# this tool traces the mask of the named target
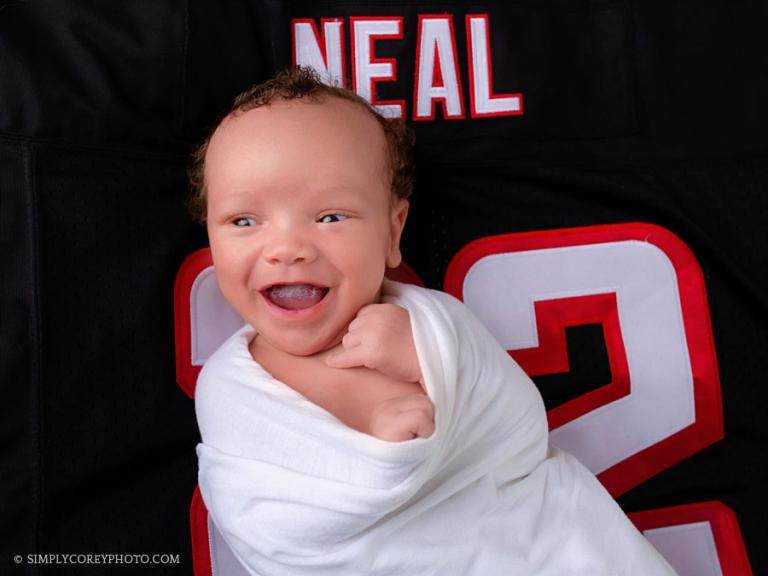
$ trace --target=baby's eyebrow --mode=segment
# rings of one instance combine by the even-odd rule
[[[360,198],[358,193],[361,188],[354,186],[341,186],[325,187],[312,190],[309,190],[308,199],[312,202],[342,204],[359,204],[365,201],[365,198]]]
[[[226,191],[223,196],[215,195],[209,195],[209,202],[220,207],[241,206],[244,204],[248,204],[252,205],[258,201],[258,199],[252,191],[245,190],[241,191]]]
[[[339,192],[343,193],[351,191],[355,191],[359,190],[359,186],[351,183],[349,184],[335,184],[324,186],[317,187],[313,192],[320,193],[332,193]]]

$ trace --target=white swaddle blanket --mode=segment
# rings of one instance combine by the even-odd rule
[[[355,431],[269,374],[252,360],[247,347],[255,332],[248,325],[228,339],[206,363],[197,383],[196,407],[202,442],[198,447],[200,489],[209,514],[233,551],[251,573],[266,576],[374,574],[378,575],[649,576],[675,574],[666,562],[634,527],[592,474],[573,458],[559,451],[548,451],[546,416],[541,398],[533,383],[462,303],[443,293],[385,280],[382,300],[403,306],[410,311],[416,348],[428,393],[436,408],[436,429],[431,438],[392,443]]]

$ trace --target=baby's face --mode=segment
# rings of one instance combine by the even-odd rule
[[[306,356],[326,350],[339,342],[359,309],[377,300],[386,266],[393,267],[400,263],[399,240],[409,204],[404,200],[392,201],[385,138],[381,127],[360,105],[337,98],[329,98],[324,102],[279,101],[225,120],[212,137],[206,157],[207,228],[218,281],[224,297],[255,328],[262,342],[290,354]]]

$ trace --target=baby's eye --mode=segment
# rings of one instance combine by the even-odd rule
[[[237,217],[232,222],[235,226],[240,227],[244,227],[255,226],[256,222],[253,218],[247,217]]]
[[[337,222],[345,220],[348,217],[340,214],[328,214],[319,218],[318,222],[323,223],[330,223]]]

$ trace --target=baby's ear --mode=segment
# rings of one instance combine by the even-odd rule
[[[400,241],[402,233],[407,217],[409,206],[408,200],[400,197],[392,206],[390,214],[390,242],[386,262],[387,267],[391,268],[395,268],[401,263],[402,259],[400,248]]]

